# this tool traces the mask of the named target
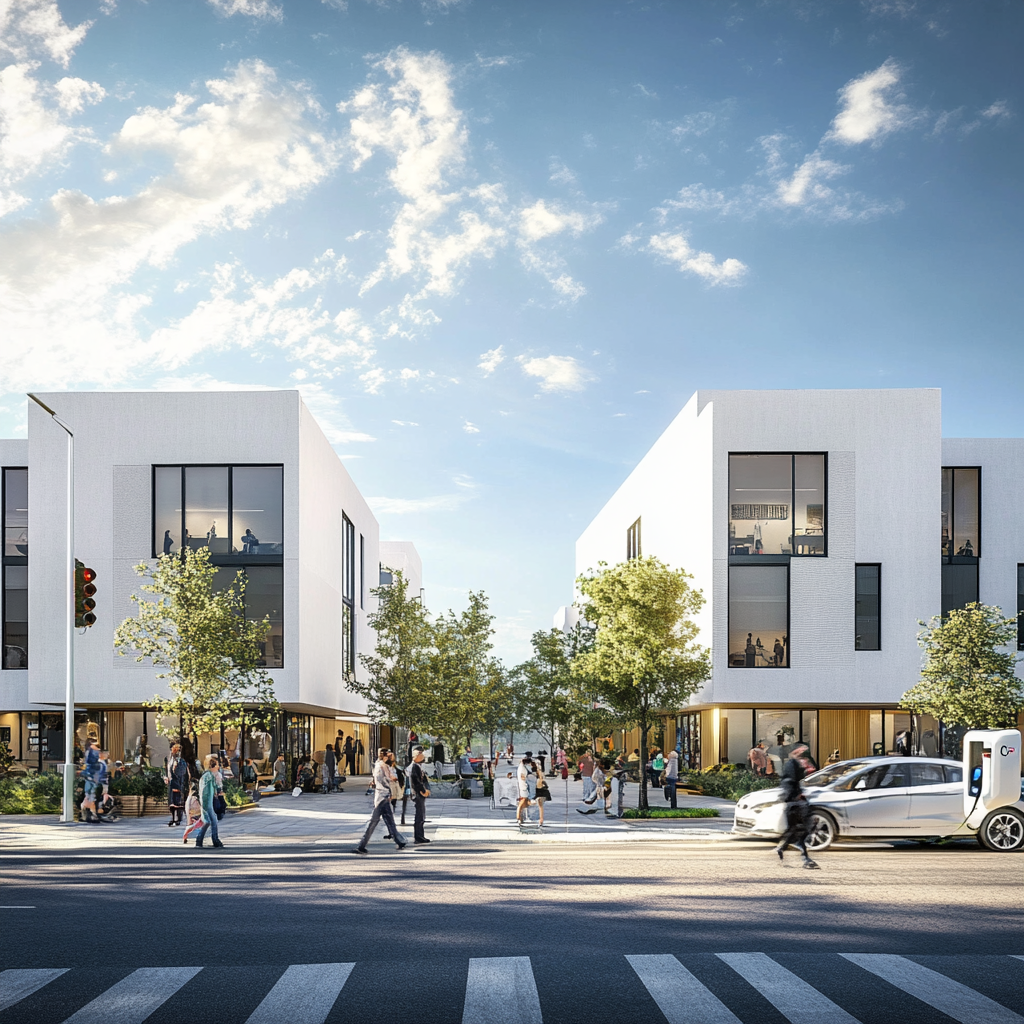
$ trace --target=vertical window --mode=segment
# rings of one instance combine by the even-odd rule
[[[729,612],[728,635],[729,666],[736,668],[785,668],[789,666],[789,567],[784,564],[730,565],[729,570]]]
[[[195,550],[205,546],[209,547],[211,555],[225,555],[229,553],[228,478],[228,466],[188,466],[185,470],[185,520],[184,535],[188,546]]]
[[[181,549],[181,539],[183,506],[183,469],[178,466],[166,466],[154,468],[154,554],[175,554]]]
[[[857,564],[855,569],[855,650],[875,651],[880,650],[880,564]]]
[[[941,503],[942,553],[946,557],[981,557],[981,471],[979,467],[942,467]]]
[[[826,556],[826,462],[824,454],[729,454],[729,554],[733,556],[765,555],[782,556]]]
[[[2,560],[3,616],[3,655],[2,668],[7,669],[27,669],[28,652],[28,470],[23,468],[4,469],[2,482],[4,517],[4,542]]]
[[[950,611],[965,608],[967,604],[979,601],[979,576],[977,559],[966,562],[953,562],[942,565],[941,613],[944,618]]]
[[[359,542],[359,572],[360,576],[359,583],[359,599],[360,609],[365,607],[365,537],[360,533]]]
[[[342,525],[343,534],[342,599],[342,667],[344,678],[350,678],[355,673],[355,615],[354,606],[356,575],[356,554],[354,525],[343,512]]]
[[[627,561],[642,557],[641,536],[641,518],[638,517],[636,521],[627,529]]]
[[[1024,565],[1018,563],[1017,570],[1017,597],[1018,627],[1018,650],[1024,650]]]
[[[270,620],[270,629],[265,641],[263,662],[266,668],[283,668],[283,565],[253,565],[246,567],[245,615],[247,620],[260,621],[266,618]]]
[[[279,555],[283,553],[283,471],[281,466],[238,466],[231,469],[232,526],[231,537],[231,552],[235,554],[262,555]]]

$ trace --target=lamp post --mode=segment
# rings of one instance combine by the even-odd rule
[[[50,415],[54,422],[64,430],[68,438],[67,477],[67,519],[66,528],[67,562],[65,578],[66,582],[66,682],[65,705],[65,756],[63,772],[63,797],[60,821],[71,825],[74,821],[74,788],[75,776],[74,753],[74,653],[75,597],[74,512],[74,436],[70,428],[60,420],[54,411],[33,394],[27,396]]]

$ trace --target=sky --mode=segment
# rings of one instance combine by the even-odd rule
[[[298,388],[391,539],[413,540],[423,556],[427,606],[463,608],[468,590],[485,590],[496,618],[495,652],[511,663],[529,656],[529,636],[573,598],[574,541],[696,388],[942,387],[946,436],[1024,436],[1021,257],[1024,84],[1024,6],[1017,1],[848,0],[632,2],[593,0],[0,0],[0,436],[25,436],[26,390]]]

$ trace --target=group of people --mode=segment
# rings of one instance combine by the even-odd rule
[[[181,744],[176,743],[171,746],[165,777],[168,787],[169,827],[185,825],[183,844],[196,832],[195,847],[203,848],[206,835],[210,831],[213,848],[223,848],[224,844],[220,841],[217,822],[226,814],[226,801],[224,795],[224,781],[218,756],[213,754],[207,755],[202,764],[189,762],[182,754]],[[247,767],[251,768],[251,761],[247,761]]]
[[[425,749],[417,744],[411,749],[412,759],[406,771],[399,767],[394,753],[390,748],[379,748],[372,775],[374,805],[369,822],[362,838],[353,852],[360,855],[368,854],[367,845],[382,819],[387,830],[385,839],[394,841],[398,850],[404,849],[409,842],[398,829],[394,814],[399,799],[403,801],[402,824],[405,825],[405,811],[410,795],[414,802],[414,845],[428,844],[430,840],[425,835],[426,801],[430,794],[428,777],[424,769]]]
[[[89,823],[100,823],[114,820],[113,809],[114,802],[109,792],[110,779],[120,773],[121,762],[117,762],[115,769],[111,769],[108,751],[100,749],[91,738],[86,738],[83,754],[83,766],[80,773],[84,784],[84,798],[81,805],[82,820]]]

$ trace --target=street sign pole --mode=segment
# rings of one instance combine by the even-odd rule
[[[67,564],[65,573],[66,585],[66,682],[65,705],[65,756],[63,768],[63,797],[60,822],[74,824],[74,794],[75,776],[74,753],[74,650],[75,604],[74,505],[74,435],[70,428],[58,418],[55,412],[32,393],[27,396],[49,414],[56,424],[64,430],[68,437],[67,460],[67,505],[66,544]]]

